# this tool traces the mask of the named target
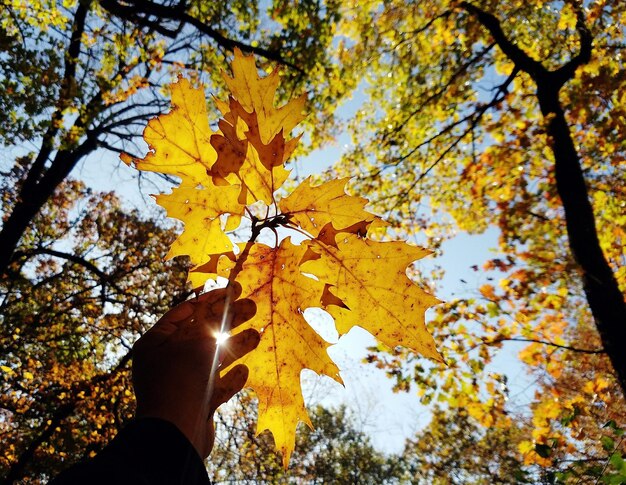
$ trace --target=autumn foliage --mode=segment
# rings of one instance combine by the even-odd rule
[[[289,195],[277,201],[276,194],[290,174],[283,166],[296,147],[300,136],[289,138],[290,132],[303,119],[304,95],[278,108],[274,106],[279,77],[278,69],[260,78],[253,58],[236,50],[231,76],[223,75],[230,92],[228,101],[215,100],[222,115],[217,133],[210,130],[203,91],[182,77],[171,86],[173,111],[150,121],[143,135],[151,150],[142,160],[123,155],[123,160],[140,169],[178,176],[182,182],[169,194],[155,196],[158,204],[184,223],[184,231],[172,245],[168,257],[188,255],[193,265],[188,277],[195,288],[202,288],[209,279],[224,278],[241,286],[241,296],[256,302],[256,315],[236,331],[252,328],[262,335],[258,347],[238,362],[246,365],[250,372],[247,384],[259,397],[258,433],[269,428],[286,467],[294,446],[297,423],[304,422],[311,426],[300,388],[300,372],[307,368],[340,382],[339,370],[326,352],[329,344],[312,329],[302,314],[308,308],[321,307],[333,316],[340,336],[356,325],[363,327],[389,348],[401,346],[436,360],[441,360],[424,322],[424,311],[439,301],[407,278],[407,266],[431,252],[402,242],[382,242],[372,235],[381,232],[386,224],[378,217],[364,209],[367,200],[346,194],[347,179],[334,180],[317,186],[306,180]],[[244,242],[234,245],[232,232],[245,228],[251,236]],[[257,240],[265,228],[275,234],[273,247]],[[292,232],[283,238],[279,232]],[[293,235],[302,241],[294,244]]]
[[[367,256],[383,229],[369,213],[384,214],[394,239],[407,239],[432,250],[434,257],[407,267],[408,276],[447,302],[433,308],[426,324],[446,364],[427,359],[403,347],[375,346],[366,360],[388,374],[396,390],[413,394],[433,412],[431,423],[407,441],[410,478],[426,483],[615,483],[626,480],[626,2],[620,0],[303,0],[254,2],[200,0],[7,0],[0,9],[0,482],[44,483],[63,468],[100,450],[133,415],[128,352],[133,342],[170,307],[188,296],[189,257],[196,268],[189,277],[196,287],[222,273],[221,284],[235,273],[249,294],[260,282],[250,277],[262,267],[267,282],[272,268],[294,270],[295,287],[262,286],[257,298],[297,293],[333,315],[341,333],[370,309],[354,304],[357,294],[309,277],[333,269],[335,254],[342,254],[344,239],[361,245],[358,256]],[[279,480],[264,473],[253,444],[271,442],[270,433],[254,436],[246,416],[223,413],[226,449],[220,451],[239,460],[225,462],[261,480]],[[340,162],[288,194],[290,183],[283,166],[292,149],[291,161],[298,170],[299,155],[336,137],[342,153],[318,158]],[[136,202],[134,182],[156,184],[178,177],[183,183],[170,193],[156,196],[173,218],[186,221],[183,235],[172,230],[162,213],[127,207]],[[249,70],[238,59],[227,77],[221,71],[237,46],[254,55],[258,70]],[[107,178],[133,180],[123,188],[122,199],[90,186]],[[119,153],[124,152],[157,175],[116,167]],[[324,217],[319,206],[339,197],[349,210]],[[199,79],[208,92],[233,94],[208,102],[219,110],[207,110]],[[260,82],[261,104],[237,78]],[[297,450],[292,456],[292,481],[298,482],[299,460],[309,460]],[[304,248],[315,258],[298,265],[287,260]],[[145,134],[153,148],[145,158],[140,135],[149,121]],[[285,103],[294,93],[307,92],[307,116],[303,120],[304,97]],[[254,225],[260,233],[242,259]],[[300,140],[290,132],[297,124],[306,134]],[[255,326],[262,318],[275,318],[260,307]],[[184,78],[170,88],[169,82],[180,71]],[[351,192],[369,199],[346,196],[347,176]],[[394,266],[404,280],[404,261]],[[165,133],[178,133],[173,146]]]

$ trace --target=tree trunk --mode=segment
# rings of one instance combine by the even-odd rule
[[[0,279],[7,276],[9,266],[12,260],[13,255],[22,237],[33,219],[50,198],[58,186],[66,178],[77,163],[86,155],[95,149],[97,145],[96,135],[90,135],[83,143],[72,151],[58,151],[50,167],[37,183],[25,184],[19,194],[18,199],[10,215],[4,223],[0,235]]]
[[[558,86],[548,77],[542,82],[537,82],[539,103],[543,115],[547,122],[547,131],[555,161],[554,170],[558,192],[564,208],[569,245],[574,259],[580,267],[584,291],[602,341],[604,349],[610,359],[624,394],[626,394],[626,352],[623,347],[626,342],[626,304],[613,273],[602,251],[597,233],[594,215],[579,158],[558,96]]]

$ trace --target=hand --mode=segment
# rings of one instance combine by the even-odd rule
[[[243,365],[237,365],[221,378],[218,368],[224,369],[257,346],[259,341],[259,334],[251,329],[241,332],[220,345],[218,354],[216,339],[221,323],[228,291],[233,292],[229,311],[232,318],[231,329],[250,319],[257,312],[252,300],[235,300],[242,290],[237,284],[230,288],[211,291],[177,306],[164,315],[153,327],[136,342],[133,348],[133,384],[137,400],[137,417],[156,417],[172,422],[185,434],[202,458],[206,458],[212,449],[214,438],[213,414],[220,405],[226,402],[245,385],[249,370]]]

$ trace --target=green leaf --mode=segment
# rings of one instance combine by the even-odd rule
[[[611,474],[609,475],[604,475],[602,478],[602,482],[611,485],[618,485],[625,484],[626,482],[626,478],[624,475],[620,474]]]
[[[626,474],[626,463],[623,458],[619,453],[615,453],[611,456],[610,461],[611,465],[618,471],[622,474]]]
[[[605,450],[611,452],[614,450],[615,446],[614,440],[611,438],[607,436],[602,436],[600,440],[604,449]]]
[[[605,428],[610,427],[614,432],[616,436],[621,436],[624,434],[625,430],[618,427],[617,424],[614,420],[610,420],[601,427]]]

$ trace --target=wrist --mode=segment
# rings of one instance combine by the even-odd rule
[[[213,445],[214,435],[212,422],[209,422],[206,412],[195,412],[187,410],[174,410],[167,408],[148,406],[144,406],[137,404],[136,419],[154,418],[166,421],[174,425],[185,437],[194,448],[200,457],[204,459],[209,455]]]

